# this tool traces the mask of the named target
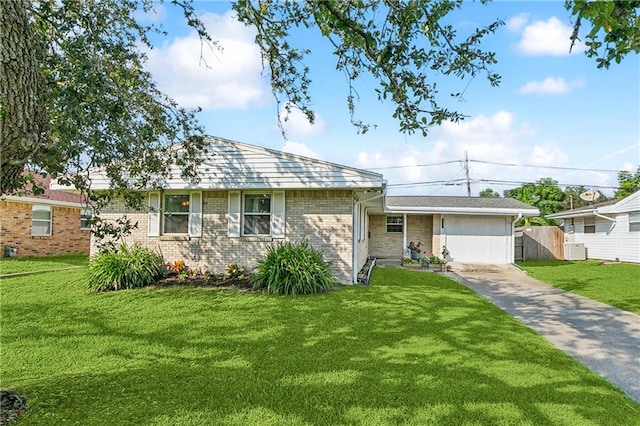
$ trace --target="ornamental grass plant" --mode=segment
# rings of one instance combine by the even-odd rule
[[[268,248],[265,258],[258,262],[255,274],[251,275],[251,281],[255,290],[263,289],[270,293],[283,294],[311,294],[329,290],[336,283],[331,271],[331,263],[324,260],[322,252],[312,247],[306,239],[296,243],[286,242]]]
[[[149,285],[156,281],[161,275],[163,271],[163,260],[161,255],[157,252],[137,244],[130,246],[123,244],[113,249],[104,250],[99,253],[90,261],[89,270],[89,288],[94,291],[105,291],[137,288]]]

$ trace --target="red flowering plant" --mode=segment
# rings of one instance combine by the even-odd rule
[[[180,259],[172,263],[170,262],[166,264],[167,270],[179,274],[185,271],[185,267],[186,267],[184,260]]]

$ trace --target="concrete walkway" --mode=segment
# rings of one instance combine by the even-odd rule
[[[560,290],[527,276],[524,272],[513,266],[451,264],[452,272],[446,274],[451,278],[467,286],[544,337],[553,344],[619,388],[628,396],[640,403],[640,316],[587,298]]]

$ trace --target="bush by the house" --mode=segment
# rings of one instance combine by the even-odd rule
[[[89,269],[90,273],[89,284],[91,291],[104,291],[136,288],[146,286],[153,283],[162,274],[164,266],[162,257],[159,253],[137,244],[130,246],[123,244],[118,247],[100,252],[91,260]]]
[[[334,285],[335,281],[330,269],[330,262],[324,260],[322,252],[310,246],[307,240],[296,243],[287,242],[268,248],[265,258],[258,262],[255,275],[250,276],[254,289],[263,289],[270,293],[287,294],[310,294],[328,290]]]

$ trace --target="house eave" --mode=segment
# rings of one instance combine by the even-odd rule
[[[8,201],[29,204],[47,205],[63,207],[84,208],[85,204],[81,203],[62,201],[54,200],[43,198],[30,197],[14,196],[3,196],[2,199]]]
[[[498,208],[480,208],[458,207],[421,207],[399,206],[385,206],[384,210],[385,214],[448,214],[457,215],[462,214],[466,215],[489,216],[516,216],[520,214],[524,217],[530,217],[539,215],[539,211],[536,209],[520,209]]]

